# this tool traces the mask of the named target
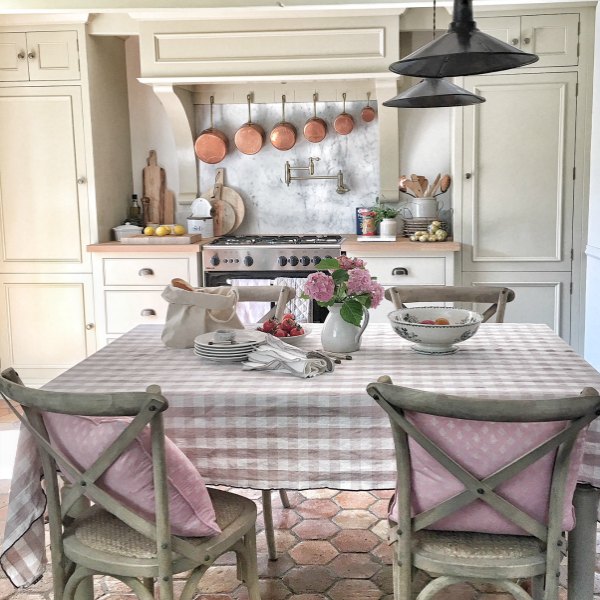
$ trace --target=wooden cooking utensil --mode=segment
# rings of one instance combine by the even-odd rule
[[[188,291],[195,291],[193,287],[186,281],[180,278],[175,278],[171,280],[171,285],[174,287]]]
[[[436,192],[440,182],[441,177],[441,173],[438,173],[435,178],[426,194],[427,197],[434,196],[435,192]]]
[[[412,189],[415,193],[417,197],[422,197],[423,193],[423,191],[419,182],[418,177],[417,175],[411,173],[411,177]]]
[[[426,196],[425,191],[428,187],[428,179],[423,176],[417,176],[417,179],[421,188],[424,197]]]
[[[164,169],[158,166],[157,161],[157,155],[155,150],[150,150],[147,161],[147,165],[143,170],[143,196],[149,200],[147,204],[144,201],[144,205],[148,207],[148,222],[161,224],[164,223],[164,202],[166,186],[166,178]]]
[[[448,174],[446,174],[441,178],[440,183],[440,189],[441,193],[442,193],[446,192],[449,188],[451,184],[451,176]]]

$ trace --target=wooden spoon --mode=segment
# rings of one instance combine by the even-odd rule
[[[443,194],[444,193],[448,190],[451,184],[451,176],[448,174],[446,174],[441,178],[440,183],[440,190]]]
[[[171,280],[171,285],[174,287],[188,291],[195,291],[193,287],[186,281],[180,278],[175,278]]]
[[[415,193],[417,197],[422,197],[423,195],[423,189],[422,189],[418,179],[418,176],[414,174],[411,174],[411,181],[412,187],[408,189],[412,189]]]
[[[426,190],[426,196],[428,197],[432,197],[434,196],[439,184],[441,178],[441,174],[439,173],[438,173],[428,190]]]

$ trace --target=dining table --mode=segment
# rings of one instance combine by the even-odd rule
[[[311,378],[293,377],[289,372],[244,370],[241,362],[214,362],[195,354],[194,349],[172,349],[161,343],[161,325],[140,325],[83,360],[43,387],[48,390],[83,393],[92,392],[141,391],[151,384],[158,384],[170,405],[165,414],[166,433],[197,467],[208,484],[265,490],[329,488],[343,490],[394,489],[396,476],[393,440],[387,415],[365,391],[368,384],[387,374],[395,384],[438,393],[485,398],[521,399],[577,396],[586,386],[600,390],[600,374],[546,324],[483,323],[474,337],[459,344],[454,354],[424,355],[416,352],[385,323],[372,323],[365,329],[360,350],[335,364],[334,370]],[[600,418],[587,431],[574,501],[577,526],[569,533],[568,572],[569,600],[592,600],[596,555],[596,525],[600,475]],[[12,580],[27,586],[43,569],[37,534],[21,522],[29,500],[19,481],[32,459],[22,448],[16,458],[1,565],[16,575]],[[305,350],[319,350],[322,324],[310,324],[298,347]]]

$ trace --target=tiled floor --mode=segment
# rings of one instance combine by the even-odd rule
[[[292,509],[283,509],[278,502],[278,494],[273,495],[276,540],[280,555],[277,561],[268,561],[261,513],[258,525],[258,555],[262,600],[392,600],[391,549],[386,540],[387,523],[384,518],[390,492],[341,492],[333,490],[312,490],[300,492],[289,492]],[[230,554],[222,557],[200,581],[198,600],[247,600],[246,589],[237,582],[234,556]],[[15,590],[4,576],[0,573],[0,600],[53,600],[51,578],[47,572],[40,582],[25,590]],[[437,595],[435,600],[510,600],[512,596],[490,588],[460,584],[448,588]],[[96,578],[95,597],[105,600],[136,600],[122,583],[108,578]],[[3,533],[8,501],[9,480],[0,478],[0,538]],[[4,455],[3,433],[15,428],[14,417],[0,406],[0,446]],[[260,491],[236,490],[257,501],[260,513]],[[561,589],[560,600],[567,600],[566,590]]]

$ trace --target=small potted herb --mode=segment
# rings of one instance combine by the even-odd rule
[[[379,232],[381,236],[396,236],[397,230],[397,223],[396,218],[399,213],[397,209],[377,203],[371,210],[375,213],[375,220],[376,224],[379,228]]]

